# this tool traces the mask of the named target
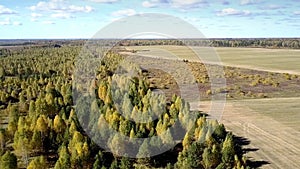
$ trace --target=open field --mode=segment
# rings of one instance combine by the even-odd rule
[[[259,99],[249,100],[227,101],[221,121],[226,127],[229,130],[240,137],[245,138],[243,148],[248,158],[253,159],[258,162],[258,165],[262,165],[261,168],[300,168],[300,159],[299,155],[300,151],[300,129],[298,125],[300,121],[299,116],[300,98],[274,98],[272,99]],[[200,109],[208,112],[210,108],[210,102],[201,102]],[[194,109],[198,109],[197,104],[192,104]]]
[[[253,48],[225,48],[219,47],[215,48],[197,47],[189,48],[185,46],[131,46],[127,49],[132,49],[137,50],[137,54],[145,56],[152,56],[168,58],[180,59],[199,60],[197,56],[198,54],[204,62],[217,62],[217,60],[212,56],[216,54],[220,56],[221,62],[223,64],[229,66],[241,67],[246,68],[276,72],[285,73],[300,74],[300,50],[286,49],[275,49]]]
[[[254,111],[258,112],[275,120],[293,129],[298,131],[300,134],[300,125],[299,127],[300,121],[300,98],[272,98],[268,99],[264,99],[242,100],[238,102],[243,106],[244,106],[248,107]]]

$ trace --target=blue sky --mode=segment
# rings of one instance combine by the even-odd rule
[[[300,0],[196,0],[144,0],[140,1],[136,0],[63,0],[0,0],[0,39],[15,39],[38,38],[89,38],[102,28],[112,22],[120,18],[137,14],[146,13],[159,13],[166,14],[178,17],[190,23],[199,29],[207,38],[236,38],[259,37],[300,37]]]

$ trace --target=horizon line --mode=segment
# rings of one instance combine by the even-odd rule
[[[132,38],[128,39],[124,38],[9,38],[5,38],[1,39],[0,37],[0,41],[11,40],[177,40],[184,39],[184,40],[188,39],[201,40],[220,39],[300,39],[300,35],[299,37],[216,37],[208,38],[210,37],[194,38],[180,38],[176,39],[170,38]]]

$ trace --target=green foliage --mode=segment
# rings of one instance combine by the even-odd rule
[[[202,143],[194,142],[186,149],[185,149],[180,153],[179,153],[177,162],[176,164],[177,168],[203,168],[202,164],[201,163],[202,156],[203,152],[205,146]]]
[[[119,168],[122,169],[131,169],[133,167],[131,163],[129,158],[125,157],[122,157],[121,162],[120,160]]]
[[[14,154],[9,151],[7,151],[1,158],[1,169],[17,169],[17,158]]]
[[[33,134],[32,138],[30,142],[30,144],[33,150],[40,151],[41,151],[43,147],[43,143],[41,133],[39,131],[35,130]]]
[[[204,149],[203,155],[202,153],[204,167],[209,169],[210,168],[215,168],[219,163],[220,165],[220,154],[219,150],[218,150],[216,145],[212,145],[214,146],[211,148],[208,147]]]
[[[95,161],[93,165],[93,169],[101,169],[104,165],[106,162],[104,155],[102,152],[103,151],[99,151],[95,158]]]
[[[18,111],[17,106],[13,105],[14,106],[10,106],[8,107],[9,113],[9,121],[8,125],[7,130],[10,136],[13,136],[17,129],[17,125],[19,116],[19,112]]]
[[[118,162],[119,161],[115,160],[111,163],[111,165],[109,169],[118,169],[119,167],[118,166]]]
[[[58,169],[69,169],[71,166],[70,157],[67,147],[64,145],[63,144],[60,148],[59,154],[59,158],[55,164],[55,167],[53,168]]]
[[[47,168],[47,166],[45,158],[42,156],[38,157],[35,157],[29,164],[27,168],[28,169],[36,169]]]
[[[234,147],[233,137],[231,133],[228,133],[223,144],[221,152],[222,154],[222,162],[226,164],[232,164],[234,161],[235,150]]]
[[[62,118],[58,115],[56,115],[54,119],[53,126],[54,126],[54,130],[58,133],[63,133],[65,131],[66,125]]]

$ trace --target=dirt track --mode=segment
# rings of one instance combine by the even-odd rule
[[[246,155],[249,159],[262,163],[266,162],[267,164],[262,165],[261,168],[284,168],[293,169],[300,168],[300,131],[296,131],[294,128],[288,127],[273,119],[260,113],[254,111],[236,102],[232,101],[226,103],[223,115],[221,121],[226,126],[227,130],[231,131],[236,135],[240,137],[244,137],[250,141],[250,143],[242,148],[250,150]],[[200,109],[205,111],[209,110],[210,102],[201,102]]]

